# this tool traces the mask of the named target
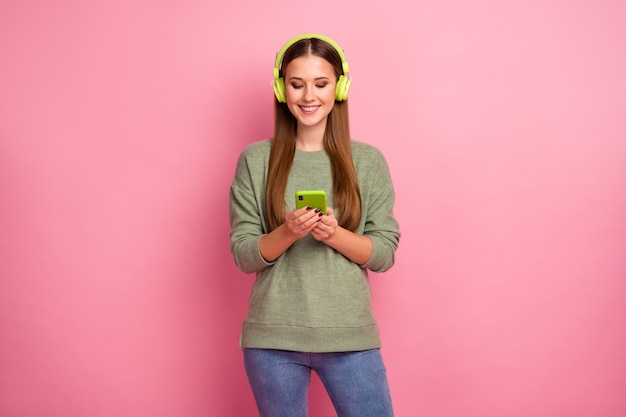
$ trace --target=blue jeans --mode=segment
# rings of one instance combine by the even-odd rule
[[[309,353],[264,349],[255,349],[245,348],[244,353],[244,365],[257,406],[261,417],[308,417],[307,402],[311,373],[312,369],[318,374],[335,408],[339,417],[394,417],[385,368],[379,349],[354,352],[326,353]]]

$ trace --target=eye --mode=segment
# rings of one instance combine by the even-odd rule
[[[292,83],[291,86],[294,89],[299,89],[303,87],[303,85],[299,84]]]
[[[321,84],[316,84],[316,87],[319,88],[324,88],[329,84],[327,83],[319,83]]]

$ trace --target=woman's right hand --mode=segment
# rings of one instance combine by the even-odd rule
[[[323,213],[319,210],[308,206],[303,208],[294,210],[286,214],[285,218],[285,222],[268,234],[262,236],[259,242],[259,249],[262,256],[267,262],[273,262],[287,250],[294,242],[303,237],[317,227]]]
[[[310,206],[299,209],[296,209],[286,214],[285,221],[286,226],[290,232],[300,238],[305,236],[314,229],[316,228],[323,214],[319,209],[314,209]]]

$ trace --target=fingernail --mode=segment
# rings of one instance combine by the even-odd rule
[[[312,206],[308,206],[307,205],[306,210],[311,210],[313,207]]]
[[[322,212],[320,212],[318,216],[321,217],[322,217],[324,213]]]
[[[315,211],[317,213],[319,213],[321,210],[318,208],[316,208]]]

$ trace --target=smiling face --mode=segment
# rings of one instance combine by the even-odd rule
[[[335,102],[336,74],[329,62],[322,58],[314,55],[305,55],[292,60],[284,70],[285,89],[288,108],[297,121],[299,132],[317,130],[323,135],[328,115],[333,109]]]

